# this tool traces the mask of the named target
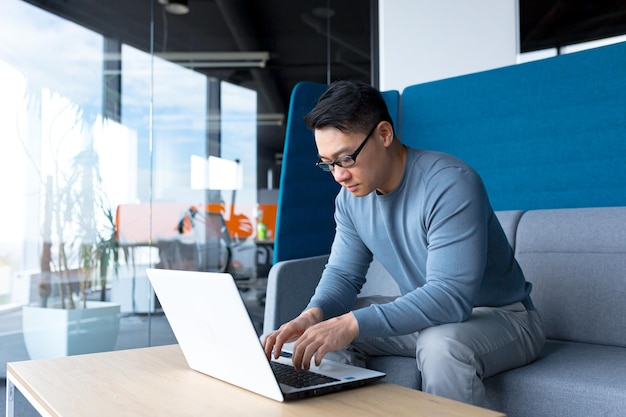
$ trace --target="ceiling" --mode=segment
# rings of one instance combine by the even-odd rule
[[[270,58],[265,69],[232,68],[201,70],[212,76],[255,89],[259,93],[258,112],[270,115],[285,114],[292,89],[297,82],[305,80],[324,83],[330,80],[349,78],[370,82],[374,81],[371,55],[376,56],[376,50],[372,48],[372,22],[376,22],[377,0],[188,0],[190,12],[184,15],[175,15],[164,12],[156,0],[25,0],[103,34],[146,51],[151,51],[151,28],[154,34],[153,51],[158,52],[240,51],[269,51]],[[585,41],[626,33],[626,1],[595,1],[573,0],[564,1],[520,0],[520,29],[521,51],[525,52]],[[269,154],[282,152],[284,126],[259,125],[259,152]],[[156,18],[151,26],[151,10]]]

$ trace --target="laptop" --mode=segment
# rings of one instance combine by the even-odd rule
[[[190,368],[223,381],[278,401],[285,401],[320,395],[344,389],[357,387],[384,378],[384,373],[324,359],[320,366],[311,365],[310,371],[296,372],[292,364],[289,352],[284,352],[280,358],[268,361],[259,338],[232,275],[228,273],[184,271],[148,268],[147,274],[187,362]],[[281,371],[296,375],[294,381],[279,381]]]

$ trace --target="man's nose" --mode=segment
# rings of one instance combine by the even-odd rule
[[[349,177],[348,169],[335,165],[332,173],[334,178],[336,182],[340,182],[344,181],[347,177]]]

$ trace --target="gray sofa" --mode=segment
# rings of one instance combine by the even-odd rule
[[[491,408],[507,413],[509,417],[532,416],[582,416],[626,416],[626,207],[505,211],[497,214],[527,279],[533,284],[532,299],[544,318],[548,340],[539,359],[530,365],[493,376],[485,381]],[[264,332],[269,332],[299,314],[312,294],[328,256],[317,256],[303,259],[282,261],[273,266],[269,276],[266,299]],[[386,372],[386,381],[418,389],[422,384],[413,358],[387,356],[371,358],[368,367]],[[360,295],[397,294],[398,289],[380,265],[374,262],[368,273],[368,281]]]

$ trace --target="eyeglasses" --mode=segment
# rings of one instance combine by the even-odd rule
[[[334,172],[334,167],[337,166],[344,168],[348,168],[352,166],[356,163],[356,158],[363,148],[368,140],[371,136],[377,127],[379,123],[377,123],[370,131],[365,138],[361,144],[356,150],[353,154],[340,157],[333,161],[326,162],[321,160],[321,159],[317,161],[316,166],[322,170],[326,172]]]

